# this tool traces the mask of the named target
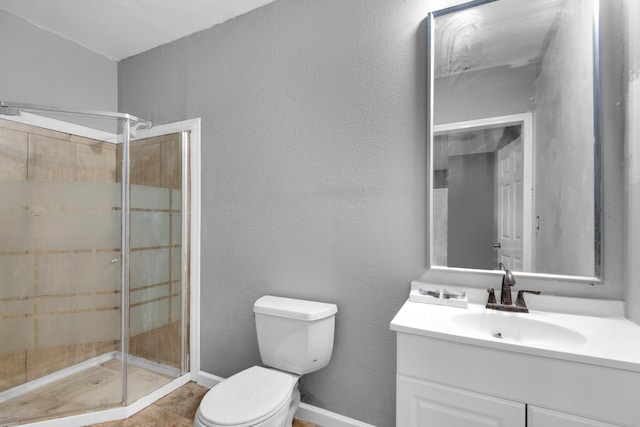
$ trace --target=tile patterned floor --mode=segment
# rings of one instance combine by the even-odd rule
[[[193,382],[189,382],[180,388],[161,399],[128,419],[97,424],[91,427],[150,427],[155,426],[178,427],[192,427],[195,414],[200,401],[209,389]],[[295,418],[292,427],[320,427],[315,424],[309,423]]]

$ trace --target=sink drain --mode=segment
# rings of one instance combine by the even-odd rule
[[[105,378],[99,378],[91,380],[88,384],[88,386],[93,387],[95,387],[105,382],[106,381]]]

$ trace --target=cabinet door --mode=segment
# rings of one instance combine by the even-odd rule
[[[585,418],[578,417],[529,405],[527,409],[528,427],[618,427],[615,425],[601,422]]]
[[[524,404],[499,399],[467,391],[444,386],[397,375],[397,406],[396,427],[525,427],[526,413]]]

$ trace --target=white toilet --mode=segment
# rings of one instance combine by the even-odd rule
[[[323,368],[329,363],[333,350],[334,328],[337,305],[331,304],[271,296],[263,296],[255,302],[254,309],[259,349],[262,362],[271,368],[254,366],[236,374],[214,386],[203,398],[195,416],[194,427],[279,427],[290,426],[300,401],[298,382],[300,376]]]

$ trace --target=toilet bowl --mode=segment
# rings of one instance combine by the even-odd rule
[[[207,393],[201,402],[194,421],[194,427],[220,427],[224,426],[245,427],[280,427],[292,422],[293,416],[299,402],[298,376],[268,368],[253,366],[216,385],[211,391]]]
[[[253,366],[240,372],[217,384],[202,399],[194,420],[194,427],[279,427],[290,426],[300,401],[300,392],[298,388],[298,381],[301,375],[319,370],[328,364],[332,353],[334,332],[334,320],[337,307],[333,304],[269,296],[265,296],[256,301],[254,307],[261,360],[270,367]]]

